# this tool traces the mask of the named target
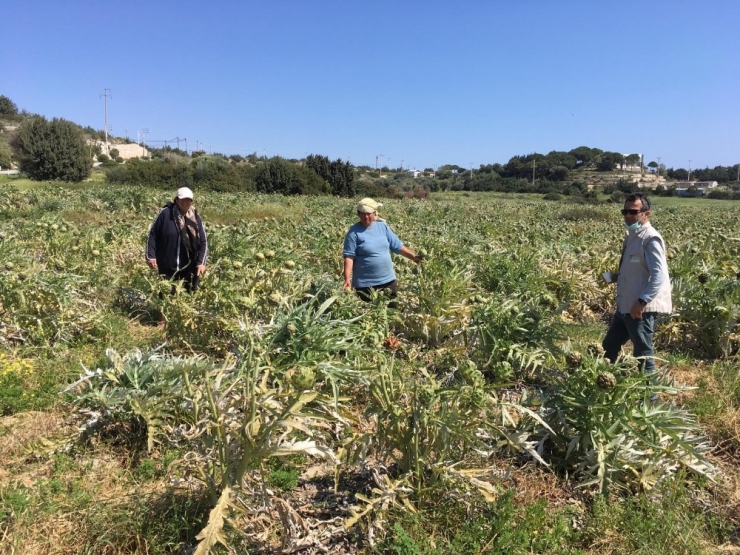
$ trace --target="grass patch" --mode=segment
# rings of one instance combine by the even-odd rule
[[[524,553],[574,554],[583,552],[573,547],[578,541],[578,533],[568,524],[573,515],[569,509],[553,510],[544,500],[522,507],[515,502],[513,490],[508,490],[495,501],[488,504],[481,500],[456,499],[448,495],[426,500],[427,506],[416,515],[405,513],[397,517],[391,527],[391,534],[372,552],[379,554],[391,553],[401,555],[429,554],[440,555],[469,555],[481,553],[501,554]]]
[[[678,480],[666,483],[654,492],[617,500],[598,499],[594,504],[583,533],[583,541],[591,553],[630,554],[650,554],[665,553],[689,555],[706,552],[707,545],[719,545],[728,539],[730,528],[726,522],[711,514],[706,514],[693,504],[690,490]]]
[[[736,360],[731,360],[714,362],[706,371],[705,376],[697,383],[699,390],[692,398],[687,401],[688,408],[696,414],[700,422],[707,430],[709,434],[722,449],[732,454],[740,454],[740,374]]]

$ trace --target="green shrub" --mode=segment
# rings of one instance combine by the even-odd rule
[[[39,116],[22,122],[11,142],[19,162],[20,170],[35,180],[59,180],[73,182],[79,182],[88,177],[93,166],[89,156],[89,148],[79,127],[71,122],[55,117],[51,122]]]
[[[558,193],[552,192],[544,195],[543,198],[544,200],[555,201],[559,201],[563,199],[563,196]]]

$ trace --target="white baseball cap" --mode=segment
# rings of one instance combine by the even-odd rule
[[[182,187],[178,189],[176,194],[176,198],[181,199],[193,199],[193,193],[191,189],[187,187]]]

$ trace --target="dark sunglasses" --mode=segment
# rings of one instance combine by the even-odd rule
[[[644,212],[647,210],[639,209],[641,210],[635,209],[622,209],[621,212],[622,215],[627,215],[627,214],[635,216],[636,215],[642,212]]]

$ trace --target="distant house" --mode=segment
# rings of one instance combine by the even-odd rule
[[[681,181],[675,183],[674,188],[676,195],[680,197],[693,197],[704,196],[710,188],[711,189],[718,187],[718,181]]]
[[[412,170],[407,170],[407,173],[413,177],[413,178],[417,178],[418,176],[423,174],[423,172],[419,170],[414,169]]]

